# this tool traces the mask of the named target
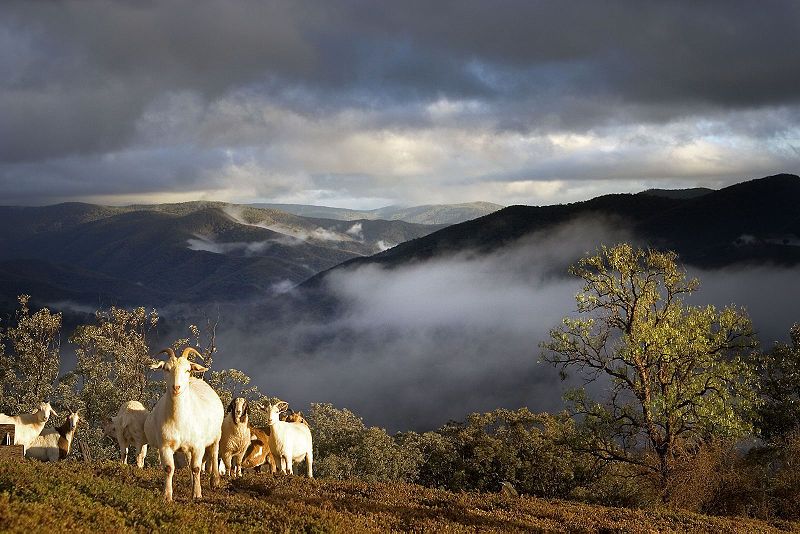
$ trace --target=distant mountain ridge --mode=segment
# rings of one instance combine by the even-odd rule
[[[447,255],[474,251],[489,254],[533,232],[545,232],[572,221],[597,217],[615,220],[642,244],[677,251],[683,263],[703,267],[721,267],[745,262],[800,265],[800,211],[795,207],[800,194],[800,177],[782,174],[742,183],[716,191],[673,194],[615,194],[564,205],[542,206],[511,206],[462,223],[446,226],[419,225],[398,220],[337,220],[294,215],[278,209],[210,202],[114,207],[72,203],[37,208],[0,206],[0,303],[11,303],[17,294],[27,292],[41,299],[54,299],[81,303],[159,306],[172,303],[238,302],[272,297],[293,286],[313,287],[333,270],[376,263],[391,268]]]
[[[451,226],[373,256],[349,260],[332,271],[373,263],[392,268],[448,255],[472,251],[489,253],[532,233],[547,230],[580,218],[613,217],[621,220],[627,229],[649,245],[678,252],[682,262],[702,267],[719,267],[743,262],[800,265],[800,214],[796,203],[800,195],[800,176],[789,174],[780,174],[741,183],[718,190],[691,195],[613,194],[569,204],[536,207],[530,206],[511,206],[478,219]],[[308,287],[316,287],[331,271],[321,273],[304,284]]]
[[[409,223],[446,225],[459,223],[474,219],[502,209],[503,206],[487,202],[474,202],[470,203],[434,205],[425,205],[408,207],[398,206],[389,206],[372,210],[355,210],[343,208],[294,204],[251,204],[255,207],[271,208],[306,217],[333,219],[347,221],[364,219],[369,220],[401,220]]]
[[[424,235],[443,227],[411,224],[401,221],[364,221],[348,222],[300,217],[273,209],[263,209],[217,202],[188,202],[178,204],[114,207],[72,203],[41,207],[18,207],[0,206],[0,301],[9,302],[19,293],[27,292],[39,297],[74,301],[156,305],[173,302],[227,301],[260,298],[274,294],[276,290],[299,283],[318,272],[355,257],[373,254],[409,239]]]
[[[695,198],[714,192],[715,190],[708,188],[698,187],[700,188],[676,189],[657,189],[659,188],[649,189],[641,192],[638,194],[645,195],[658,196],[676,199],[686,199]]]

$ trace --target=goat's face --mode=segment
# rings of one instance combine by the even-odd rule
[[[228,410],[232,415],[234,422],[243,423],[247,423],[247,417],[249,413],[248,403],[246,399],[238,397],[231,401],[228,407]]]
[[[308,425],[307,421],[303,417],[301,412],[293,412],[286,417],[286,421],[288,422],[295,423],[300,423]]]
[[[288,403],[287,404],[284,400],[270,406],[269,421],[271,425],[280,421],[280,417],[281,413],[285,411],[288,407]]]
[[[58,415],[56,411],[52,407],[49,402],[41,402],[36,412],[40,421],[44,422],[48,421],[51,415]]]
[[[192,371],[204,372],[208,370],[207,368],[190,361],[185,356],[177,357],[172,356],[166,361],[160,361],[155,364],[151,365],[151,369],[163,369],[166,375],[167,391],[171,393],[174,398],[180,395],[189,387],[189,379]]]
[[[76,428],[80,418],[77,412],[73,412],[68,416],[69,428],[70,432]]]

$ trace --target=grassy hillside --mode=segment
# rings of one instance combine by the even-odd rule
[[[169,505],[161,502],[162,472],[156,469],[141,470],[108,462],[87,464],[73,461],[56,464],[0,460],[0,532],[70,531],[75,532],[161,531],[202,532],[256,531],[293,532],[374,532],[407,531],[464,532],[484,531],[569,532],[713,532],[717,533],[800,532],[800,525],[785,522],[773,524],[745,519],[716,518],[677,511],[651,511],[619,509],[526,497],[512,498],[500,494],[454,493],[404,484],[375,484],[356,481],[311,480],[300,477],[278,477],[267,474],[247,473],[243,479],[224,482],[222,488],[210,491],[207,478],[203,480],[204,501],[189,503],[189,476],[185,469],[176,474],[176,503]]]

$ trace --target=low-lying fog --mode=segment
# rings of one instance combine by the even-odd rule
[[[490,255],[463,254],[391,270],[371,265],[335,273],[327,279],[327,289],[346,305],[346,312],[330,320],[278,320],[274,317],[223,316],[218,333],[219,352],[214,366],[238,368],[248,373],[265,393],[289,400],[295,408],[306,409],[309,402],[329,402],[350,409],[364,417],[366,423],[395,430],[435,428],[451,419],[463,419],[469,412],[526,406],[535,411],[561,409],[564,386],[553,367],[541,362],[539,345],[563,316],[574,313],[578,281],[565,275],[566,266],[601,243],[612,244],[635,239],[610,221],[592,220],[569,224],[546,234],[531,236]],[[690,269],[690,274],[701,278],[701,290],[692,297],[692,303],[735,304],[746,307],[764,343],[786,339],[789,326],[800,319],[800,270],[759,267],[704,271]]]

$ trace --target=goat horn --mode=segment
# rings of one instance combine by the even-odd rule
[[[156,354],[163,354],[161,353],[167,354],[172,357],[176,357],[176,355],[173,349],[171,348],[167,348],[162,350]]]
[[[196,355],[201,358],[201,360],[205,361],[205,357],[195,349],[192,347],[186,347],[182,352],[182,353],[181,357],[184,358],[189,359],[189,356],[194,355]]]

